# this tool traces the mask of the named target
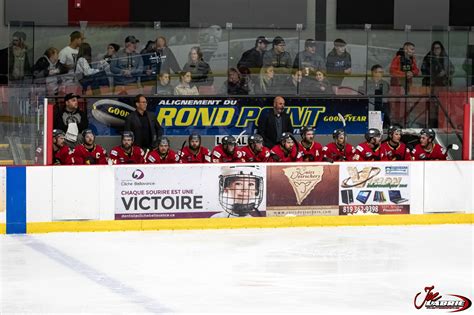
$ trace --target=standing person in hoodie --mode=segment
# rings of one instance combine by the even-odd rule
[[[420,72],[417,66],[415,56],[415,45],[411,42],[405,42],[402,48],[397,52],[396,56],[392,59],[390,67],[391,81],[391,86],[400,86],[405,88],[405,93],[407,94],[410,86],[412,85],[414,76],[418,76]]]
[[[351,55],[347,52],[346,47],[346,42],[342,39],[339,38],[334,41],[334,47],[329,53],[326,59],[326,67],[328,76],[333,88],[336,93],[337,87],[341,85],[343,80],[346,75],[350,75],[352,72]]]
[[[431,49],[424,58],[421,68],[421,71],[424,76],[422,82],[423,86],[430,86],[435,87],[446,86],[450,86],[452,83],[451,77],[455,71],[455,67],[449,59],[444,47],[440,41],[436,41],[431,44]]]

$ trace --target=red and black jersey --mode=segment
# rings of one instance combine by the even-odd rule
[[[107,164],[107,154],[104,148],[99,145],[94,145],[92,149],[88,149],[82,144],[74,147],[74,159],[76,165],[92,165],[96,164],[103,165]]]
[[[174,151],[170,149],[169,149],[166,155],[162,156],[160,154],[158,150],[153,150],[149,152],[145,159],[146,164],[170,164],[177,163],[178,157]]]
[[[320,143],[316,142],[311,143],[310,147],[305,147],[301,141],[299,144],[299,150],[302,152],[303,156],[303,161],[308,162],[318,161],[322,161],[323,157],[322,151],[323,147]]]
[[[110,152],[110,158],[113,162],[113,164],[144,164],[144,152],[140,147],[136,146],[132,146],[130,153],[126,153],[122,147],[123,146],[115,146]]]
[[[414,160],[447,160],[447,154],[446,149],[437,144],[433,144],[433,146],[431,150],[430,151],[426,151],[426,150],[422,148],[420,144],[417,144],[414,149],[413,148],[412,155]]]
[[[338,147],[335,142],[331,142],[324,146],[322,150],[323,150],[323,158],[328,159],[335,162],[342,161],[352,161],[355,153],[355,149],[351,144],[347,143],[346,142],[345,149],[344,151],[343,149]]]
[[[380,151],[380,159],[383,161],[408,161],[412,160],[411,154],[409,149],[408,149],[404,143],[400,142],[396,147],[392,147],[388,141],[381,143],[379,151]]]
[[[367,142],[365,142],[360,144],[356,147],[356,151],[353,157],[353,160],[364,161],[379,161],[381,157],[380,154],[380,146],[379,146],[374,150],[371,148]]]
[[[66,145],[64,145],[64,146],[53,152],[53,164],[58,165],[70,165],[74,164],[75,160],[74,162],[73,150],[72,150]]]
[[[213,163],[217,163],[238,162],[244,162],[243,155],[242,151],[236,145],[232,155],[227,154],[224,150],[224,149],[222,144],[217,146],[212,150],[211,157]]]
[[[291,152],[287,153],[280,144],[276,144],[271,150],[271,161],[276,162],[302,162],[303,160],[303,152],[301,151],[297,151],[296,146],[295,144],[292,148]]]
[[[195,154],[188,146],[183,148],[183,150],[178,153],[181,157],[179,162],[184,163],[210,163],[211,159],[209,150],[205,147],[200,146],[198,150]]]
[[[263,146],[261,151],[257,153],[254,152],[250,146],[246,146],[241,148],[245,162],[268,162],[270,158],[270,151],[267,147]]]

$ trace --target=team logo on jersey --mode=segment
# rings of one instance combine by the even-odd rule
[[[447,294],[448,298],[443,298],[443,296],[439,294],[439,292],[434,291],[434,285],[423,288],[425,293],[421,292],[417,293],[414,299],[414,304],[415,308],[420,309],[424,307],[426,309],[435,309],[452,310],[449,312],[458,312],[463,311],[469,308],[473,304],[469,298],[459,295],[451,294]]]
[[[136,180],[139,180],[144,178],[144,173],[140,169],[136,169],[132,174],[132,178]]]
[[[313,190],[317,184],[321,182],[324,171],[323,166],[306,166],[304,167],[291,167],[283,169],[284,173],[293,189],[297,200],[297,204],[300,205]]]

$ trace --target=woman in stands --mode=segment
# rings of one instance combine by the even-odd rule
[[[276,94],[278,93],[278,89],[275,81],[274,74],[274,67],[272,66],[263,66],[260,71],[260,75],[257,83],[255,86],[255,94]]]
[[[199,91],[195,85],[191,85],[192,77],[192,76],[191,72],[187,71],[182,71],[179,77],[180,83],[175,87],[174,92],[175,95],[199,95]]]
[[[94,95],[100,94],[99,87],[102,86],[109,87],[109,82],[107,78],[107,75],[104,69],[109,65],[105,60],[101,60],[98,65],[98,69],[95,69],[90,66],[92,57],[91,46],[87,43],[82,43],[79,48],[75,69],[75,73],[77,78],[79,82],[82,87],[84,93],[86,92],[88,87],[90,86]]]
[[[191,83],[197,87],[206,86],[211,86],[213,83],[212,71],[208,63],[204,61],[202,53],[200,47],[194,46],[196,47],[192,47],[189,53],[189,59],[183,68],[183,71],[190,72],[192,77]]]

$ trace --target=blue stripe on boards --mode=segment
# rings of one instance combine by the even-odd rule
[[[6,174],[6,234],[19,234],[26,233],[26,167],[7,167]]]

